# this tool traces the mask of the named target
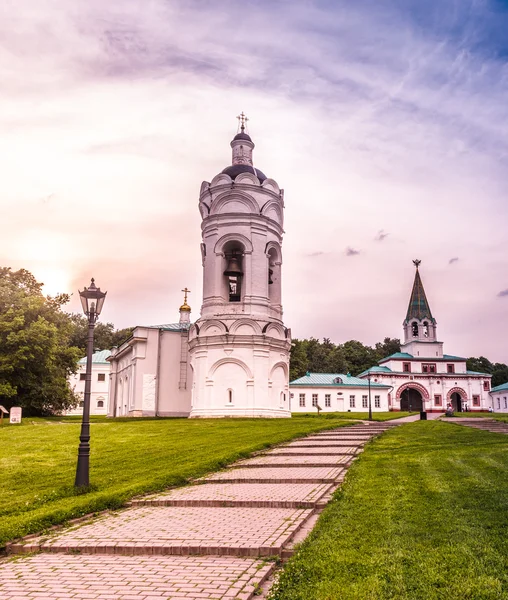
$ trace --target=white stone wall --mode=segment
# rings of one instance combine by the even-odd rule
[[[492,407],[493,412],[498,413],[508,413],[508,390],[502,390],[500,391],[491,393],[491,402],[490,406]]]
[[[109,408],[109,386],[110,364],[92,364],[91,396],[90,397],[90,415],[107,415]],[[80,378],[80,375],[86,373],[86,364],[80,364],[77,373],[68,378],[70,386],[79,397],[82,402],[84,398],[84,391],[85,381]],[[65,413],[68,415],[82,415],[83,411],[83,407],[79,405],[75,408]],[[104,381],[99,381],[100,374],[105,376]]]
[[[368,387],[359,386],[355,387],[321,386],[312,386],[290,385],[291,413],[310,413],[317,412],[317,408],[313,406],[313,398],[316,394],[318,403],[323,412],[364,412],[368,411]],[[373,412],[389,411],[388,395],[390,388],[380,388],[371,387],[371,407]],[[302,393],[305,397],[305,406],[300,406],[300,396]],[[326,396],[330,395],[330,406],[326,407]],[[354,407],[350,406],[350,396],[354,396]],[[376,408],[376,397],[379,397],[380,406]],[[367,397],[367,406],[363,406],[363,398]]]

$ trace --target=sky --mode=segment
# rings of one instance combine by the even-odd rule
[[[422,259],[420,272],[446,353],[508,362],[508,35],[508,2],[504,0],[275,0],[142,0],[7,0],[0,5],[0,154],[1,266],[29,269],[44,285],[45,293],[73,292],[68,310],[80,311],[77,291],[93,278],[108,294],[101,318],[119,327],[177,322],[183,287],[191,288],[192,319],[199,317],[202,283],[198,198],[201,182],[210,180],[231,162],[230,141],[237,130],[236,116],[243,110],[249,118],[249,131],[255,143],[254,164],[285,189],[285,227],[283,275],[284,320],[294,337],[327,337],[338,343],[354,338],[371,345],[387,336],[400,337],[414,276],[413,259]]]

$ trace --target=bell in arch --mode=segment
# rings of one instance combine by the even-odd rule
[[[225,272],[224,270],[224,275],[232,277],[239,276],[243,275],[241,264],[241,258],[238,254],[234,253],[228,258],[228,262]]]

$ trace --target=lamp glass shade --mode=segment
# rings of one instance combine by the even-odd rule
[[[80,298],[84,313],[89,315],[91,310],[98,316],[102,309],[107,292],[101,292],[101,290],[95,286],[94,279],[92,278],[90,286],[88,288],[84,288],[83,291],[79,291]]]

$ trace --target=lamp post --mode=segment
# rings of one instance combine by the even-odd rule
[[[371,376],[369,372],[368,377],[368,399],[369,417],[369,421],[372,421],[372,416],[371,397]]]
[[[75,487],[89,487],[90,425],[89,421],[92,369],[93,339],[95,324],[101,312],[107,292],[103,292],[95,286],[94,280],[92,277],[90,286],[79,292],[80,298],[84,312],[88,319],[87,357],[84,396],[84,402],[77,465],[75,483]]]

